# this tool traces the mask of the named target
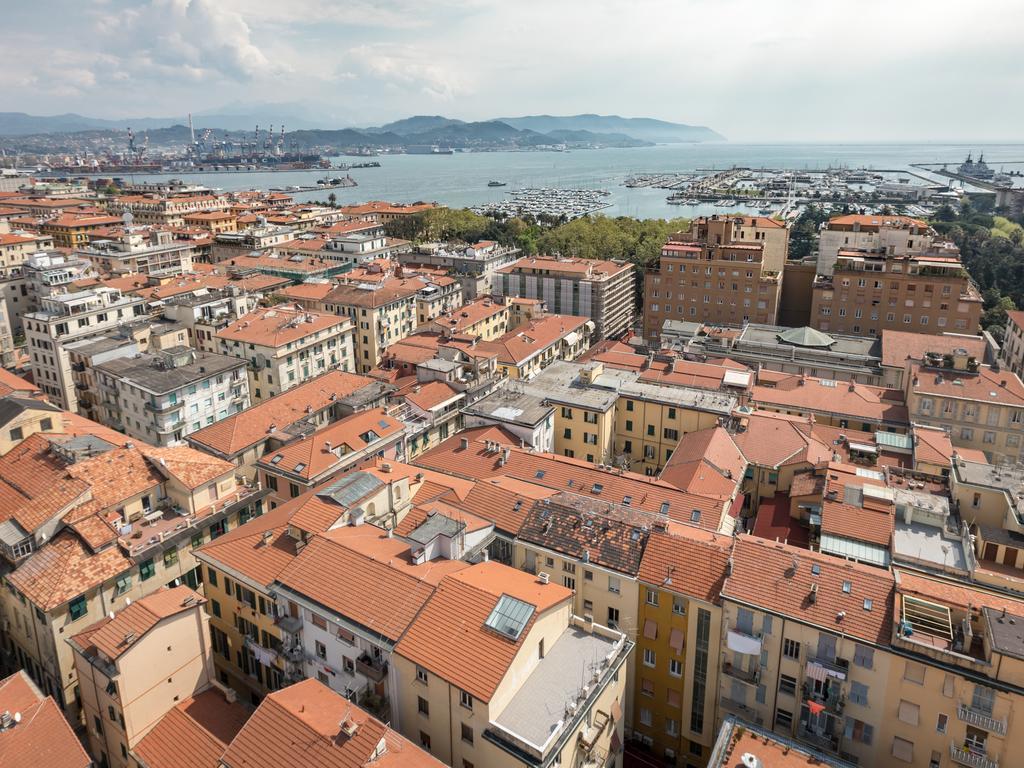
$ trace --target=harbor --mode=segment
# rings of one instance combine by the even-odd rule
[[[592,214],[611,206],[609,191],[598,189],[566,189],[545,187],[513,190],[507,200],[472,207],[473,212],[501,217],[523,216],[546,217],[569,220]]]
[[[359,184],[350,176],[347,175],[344,177],[325,178],[317,181],[316,185],[291,185],[284,187],[271,187],[269,191],[276,192],[301,193],[314,192],[326,190],[355,187]]]

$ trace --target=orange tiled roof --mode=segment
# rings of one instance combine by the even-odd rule
[[[730,537],[696,529],[680,529],[673,532],[651,531],[639,568],[638,577],[643,582],[708,602],[718,603],[720,594],[726,575],[727,565],[732,541]]]
[[[432,593],[432,586],[408,573],[376,560],[328,537],[314,536],[295,559],[278,575],[277,580],[286,587],[307,597],[330,610],[393,642],[400,638]],[[332,574],[332,579],[323,579],[326,573]]]
[[[405,400],[423,410],[428,411],[450,401],[457,399],[462,396],[461,392],[446,382],[440,381],[432,381],[425,384],[414,384],[409,391],[395,393],[399,395],[404,396]]]
[[[298,307],[281,305],[270,308],[258,309],[245,315],[218,332],[215,336],[226,342],[238,342],[255,344],[275,348],[281,348],[302,338],[350,324],[348,318],[335,315],[311,313]]]
[[[250,712],[240,703],[229,703],[219,690],[210,688],[179,703],[162,717],[156,725],[133,747],[132,752],[142,758],[148,768],[220,768],[220,759],[228,745],[249,718]]]
[[[475,480],[503,477],[509,477],[544,488],[595,497],[613,503],[622,503],[627,495],[633,508],[666,515],[673,520],[691,525],[693,510],[699,511],[699,526],[717,530],[722,512],[722,500],[682,491],[666,482],[635,473],[602,470],[585,461],[518,448],[518,439],[508,447],[508,460],[501,464],[502,452],[487,451],[484,441],[494,439],[482,428],[463,431],[415,459],[417,465]],[[462,440],[468,440],[468,447],[462,448]],[[595,493],[595,485],[601,487]]]
[[[856,383],[762,370],[758,372],[756,385],[752,387],[751,401],[766,407],[776,407],[805,412],[819,412],[902,425],[908,425],[908,414],[901,391]]]
[[[93,763],[52,697],[43,695],[23,670],[0,681],[0,711],[21,714],[21,721],[10,728],[0,732],[0,764],[6,768],[89,768]]]
[[[186,585],[170,588],[163,588],[131,603],[115,614],[113,618],[104,618],[71,638],[86,655],[93,656],[98,653],[112,662],[117,659],[162,620],[191,609],[205,602],[204,598]],[[134,639],[126,642],[131,635]]]
[[[911,386],[915,394],[962,399],[1020,407],[1024,407],[1024,384],[1012,371],[1002,370],[995,372],[988,366],[979,366],[977,373],[971,373],[946,369],[923,369],[920,365],[912,364],[907,375],[911,377]]]
[[[336,465],[345,458],[346,454],[339,455],[333,451],[342,446],[346,446],[350,454],[364,449],[373,442],[398,435],[405,428],[401,422],[389,416],[383,407],[355,413],[323,428],[302,440],[294,441],[266,454],[257,463],[267,469],[276,469],[308,479],[316,478]],[[376,436],[366,440],[362,439],[364,435],[368,437],[371,432]]]
[[[749,535],[741,535],[736,539],[732,554],[732,574],[726,579],[722,592],[723,596],[836,633],[879,644],[887,643],[891,634],[892,622],[893,575],[887,571]],[[812,584],[817,584],[816,599],[812,602],[810,597]],[[850,581],[850,591],[844,591],[844,584]],[[819,573],[815,573],[811,566],[818,566]]]
[[[371,716],[359,707],[316,680],[308,679],[267,695],[223,755],[222,763],[229,768],[366,768],[445,768],[443,764]],[[358,729],[351,737],[340,731],[340,724],[347,719]],[[375,754],[382,739],[386,748],[382,754]]]
[[[203,545],[197,552],[221,566],[235,571],[260,584],[269,585],[296,556],[296,542],[288,534],[288,526],[297,506],[306,496],[300,497],[263,514]]]
[[[90,490],[89,482],[68,473],[63,462],[50,452],[50,440],[42,433],[35,433],[0,458],[0,519],[14,519],[25,532],[31,533],[48,520],[88,499]]]
[[[48,611],[103,583],[133,566],[133,561],[123,555],[118,547],[109,547],[94,554],[88,550],[79,537],[68,529],[59,533],[45,546],[34,553],[6,578],[41,610]]]
[[[518,365],[533,355],[553,344],[570,333],[577,331],[589,322],[589,318],[566,315],[549,315],[542,318],[534,319],[516,328],[493,341],[481,341],[476,345],[482,350],[496,353],[500,362]]]
[[[721,427],[713,427],[684,435],[666,463],[659,478],[683,490],[702,495],[727,499],[735,495],[738,483],[742,480],[747,466],[747,461],[727,431]]]
[[[480,563],[444,579],[396,647],[396,652],[485,702],[489,702],[539,614],[571,600],[571,591],[555,583],[541,584],[534,576],[492,561]],[[484,623],[504,593],[532,605],[536,610],[526,627],[514,641],[485,628]]]
[[[374,382],[366,377],[336,370],[329,372],[256,405],[239,414],[232,415],[188,436],[188,440],[201,448],[209,449],[223,456],[233,456],[261,442],[272,429],[282,429],[309,414],[308,408],[316,412]]]
[[[190,447],[182,446],[159,448],[144,446],[140,449],[158,471],[173,478],[190,490],[194,490],[200,486],[234,471],[235,466],[231,463]]]

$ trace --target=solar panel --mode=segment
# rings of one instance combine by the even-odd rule
[[[533,605],[508,595],[502,595],[485,622],[485,626],[503,636],[513,640],[517,640],[529,622],[535,610]]]

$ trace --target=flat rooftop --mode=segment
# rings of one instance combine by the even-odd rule
[[[1003,610],[997,610],[986,606],[983,611],[988,621],[992,639],[992,648],[997,652],[1015,657],[1019,659],[1024,659],[1024,617],[1007,613]]]
[[[860,356],[871,358],[878,364],[881,360],[881,339],[875,338],[859,337],[828,333],[834,343],[825,348],[816,347],[810,348],[797,346],[780,340],[778,335],[790,329],[785,327],[756,324],[749,324],[744,328],[737,341],[738,348],[743,349],[744,342],[771,345],[798,350],[804,349],[820,354],[829,354],[843,356]]]
[[[917,522],[908,524],[901,522],[897,516],[893,538],[892,550],[895,559],[915,561],[933,565],[944,570],[953,569],[963,572],[968,572],[967,559],[960,539],[946,532],[945,529]]]
[[[133,384],[155,393],[165,393],[245,366],[247,361],[239,358],[196,350],[189,348],[180,354],[195,356],[191,362],[173,367],[159,365],[162,357],[158,354],[147,354],[129,358],[119,358],[99,364],[96,368],[106,373],[117,376],[129,381]]]
[[[594,668],[600,668],[604,659],[616,650],[616,642],[608,638],[570,625],[547,652],[536,668],[523,683],[505,708],[494,721],[495,725],[542,749],[561,721],[566,720],[566,707],[577,702],[585,681],[591,681]]]
[[[511,423],[532,427],[544,420],[553,410],[552,406],[544,405],[544,397],[537,394],[516,391],[508,385],[464,408],[463,413],[477,415]]]

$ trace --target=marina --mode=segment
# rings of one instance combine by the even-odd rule
[[[606,190],[594,189],[565,189],[544,187],[521,189],[512,191],[509,199],[495,203],[476,206],[472,208],[474,212],[502,217],[519,216],[527,216],[575,219],[612,206],[608,199],[610,192]]]

